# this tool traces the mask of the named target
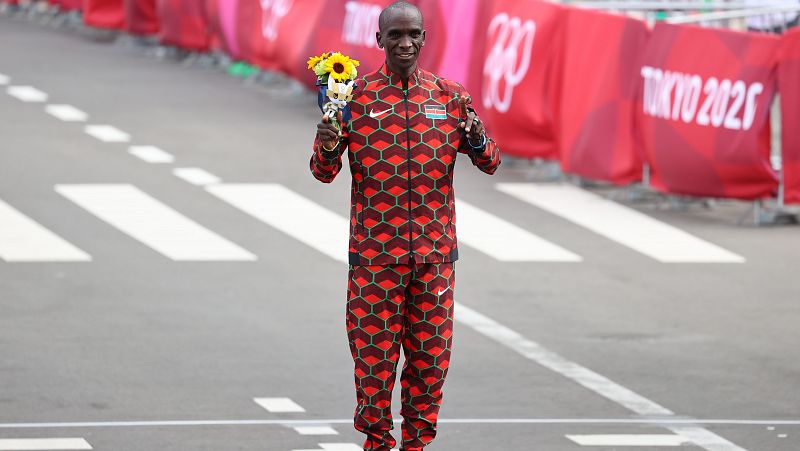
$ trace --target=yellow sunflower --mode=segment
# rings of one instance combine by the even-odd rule
[[[325,60],[325,71],[337,81],[342,82],[354,78],[355,74],[355,65],[349,57],[345,56],[338,52],[336,52]]]
[[[308,65],[308,69],[309,69],[313,70],[314,66],[316,66],[323,58],[320,56],[312,56],[312,57],[308,59],[307,63]]]

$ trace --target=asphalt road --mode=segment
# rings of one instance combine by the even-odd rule
[[[160,60],[129,44],[93,42],[78,34],[0,15],[0,335],[0,449],[78,449],[82,442],[97,450],[344,450],[363,439],[350,426],[355,398],[344,326],[346,265],[323,251],[295,225],[283,230],[274,216],[262,221],[212,193],[214,187],[245,183],[300,195],[313,203],[309,221],[321,210],[342,218],[348,214],[349,176],[346,169],[331,186],[318,183],[308,171],[309,149],[318,115],[313,94],[295,92],[287,83],[245,83],[216,68]],[[750,205],[723,201],[710,208],[664,209],[651,202],[624,203],[625,191],[594,188],[594,194],[621,202],[594,202],[621,220],[605,222],[622,233],[593,230],[598,221],[589,208],[560,212],[565,193],[581,196],[590,191],[555,184],[556,194],[544,192],[534,205],[499,189],[498,184],[552,188],[529,165],[505,163],[494,177],[486,177],[463,159],[457,164],[456,196],[479,211],[480,227],[462,242],[455,296],[458,303],[454,352],[435,450],[658,450],[670,445],[718,451],[795,451],[800,449],[800,320],[800,227],[736,225]],[[685,255],[702,255],[708,244],[737,262],[665,262],[624,240],[638,233],[657,243],[663,234],[689,239]],[[580,261],[515,261],[500,254],[516,251],[507,230],[544,239],[580,257]],[[56,261],[56,257],[18,258],[9,250],[31,231],[49,231],[50,247],[81,261]],[[86,125],[112,125],[130,136],[129,142],[105,142],[84,132]],[[156,146],[174,157],[171,163],[149,163],[129,153],[130,145]],[[87,121],[63,121],[46,112],[47,105],[70,105],[89,115]],[[304,412],[268,411],[255,398],[288,398]],[[172,172],[178,168],[200,168],[220,180],[191,183]],[[298,426],[330,427],[325,435],[301,435]],[[8,439],[84,439],[26,445]],[[267,215],[285,213],[286,204],[264,202]],[[579,441],[605,438],[608,445],[580,445]],[[208,233],[196,241],[185,235],[200,228]],[[653,445],[631,446],[638,440],[656,440]]]

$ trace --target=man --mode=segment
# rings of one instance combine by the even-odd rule
[[[452,339],[454,268],[457,252],[452,174],[457,153],[466,153],[477,168],[491,175],[500,163],[499,150],[494,142],[486,137],[483,124],[468,104],[470,99],[461,85],[440,78],[417,67],[417,59],[425,41],[422,15],[414,5],[396,1],[381,12],[376,40],[385,53],[385,64],[377,71],[359,78],[351,106],[352,120],[342,125],[342,137],[325,116],[318,125],[310,167],[314,176],[322,182],[331,183],[342,167],[341,155],[347,151],[352,178],[347,315],[346,320],[349,344],[355,363],[356,397],[355,428],[367,435],[363,449],[387,451],[397,444],[390,432],[393,426],[390,402],[401,344],[406,360],[401,377],[402,449],[408,451],[421,450],[434,439],[444,380],[449,366]]]

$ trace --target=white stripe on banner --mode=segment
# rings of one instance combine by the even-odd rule
[[[141,159],[146,162],[155,164],[164,163],[171,163],[175,161],[175,157],[172,155],[155,146],[151,146],[130,146],[129,153]]]
[[[0,259],[10,262],[59,261],[91,261],[91,256],[61,238],[52,232],[26,216],[0,199]]]
[[[129,142],[131,139],[131,135],[118,129],[115,127],[108,125],[89,125],[85,127],[85,133],[103,142]]]
[[[565,377],[610,400],[642,416],[661,417],[667,420],[675,415],[672,411],[593,371],[563,357],[526,338],[517,332],[458,302],[455,312],[455,319],[487,337],[516,352],[526,358]],[[687,437],[694,443],[710,451],[747,451],[706,429],[694,426],[668,426],[666,421],[664,427],[677,434]]]
[[[582,446],[610,446],[614,447],[621,446],[630,446],[643,447],[647,446],[656,447],[677,447],[690,444],[688,439],[679,435],[663,434],[617,434],[595,435],[568,435],[566,437],[572,441]]]
[[[347,219],[278,184],[222,184],[205,187],[207,191],[237,208],[307,245],[338,261],[347,263],[349,228],[349,223]]]
[[[24,102],[45,102],[49,98],[47,94],[31,86],[10,86],[6,89],[8,94]]]
[[[37,450],[89,450],[93,449],[90,444],[81,438],[39,438],[37,439],[0,439],[0,450],[16,451]]]
[[[626,207],[587,191],[570,185],[521,183],[499,183],[496,189],[564,218],[616,242],[665,263],[745,263],[744,258],[675,227],[657,220],[633,209]]]
[[[63,121],[70,122],[85,122],[88,118],[88,114],[70,105],[64,104],[50,104],[45,107],[45,111],[49,114]]]
[[[86,184],[84,185],[57,185],[55,190],[96,216],[153,249],[176,261],[256,261],[256,256],[202,226],[133,186],[126,184]]]
[[[493,257],[497,260],[511,262],[578,262],[582,260],[580,256],[544,239],[500,218],[461,200],[456,200],[457,226],[458,241]]]

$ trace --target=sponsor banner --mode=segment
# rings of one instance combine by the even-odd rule
[[[659,191],[700,196],[753,199],[775,196],[779,179],[770,164],[769,108],[776,89],[775,68],[779,39],[773,35],[735,32],[727,30],[660,24],[656,26],[637,74],[642,87],[637,107],[636,119],[641,135],[642,148],[651,169],[651,185]]]
[[[315,30],[309,37],[308,45],[305,50],[305,55],[309,56],[331,51],[338,51],[360,61],[361,65],[358,69],[360,75],[378,70],[384,62],[384,51],[377,47],[376,34],[378,27],[378,20],[380,13],[393,0],[328,0],[324,2],[317,0],[312,0],[325,4],[324,13],[319,15],[319,19],[314,26]],[[300,80],[312,86],[315,81],[314,75],[303,66],[304,73]],[[427,49],[427,45],[420,55],[425,55]],[[419,66],[424,67],[422,59]]]
[[[125,9],[123,0],[83,0],[83,20],[86,25],[99,28],[123,29],[125,25]]]
[[[154,34],[159,31],[159,21],[156,12],[156,0],[124,0],[126,30],[132,34],[145,35]]]
[[[564,171],[590,179],[625,184],[640,180],[642,171],[642,159],[636,143],[633,122],[640,59],[649,35],[645,23],[632,18],[576,8],[569,8],[564,43],[562,76],[560,80],[557,122],[561,166]]]
[[[447,39],[456,42],[464,32],[470,35],[471,60],[463,50],[464,41],[459,42],[462,46],[461,57],[469,66],[467,79],[457,79],[465,84],[473,99],[473,105],[504,153],[521,157],[558,159],[558,150],[555,129],[555,105],[558,100],[556,86],[561,73],[560,55],[563,49],[563,28],[566,17],[566,8],[544,1],[492,0],[473,5],[476,12],[474,31],[461,31],[459,26],[450,24]],[[461,73],[450,65],[445,72]],[[449,45],[443,55],[451,55]]]
[[[194,51],[209,51],[210,44],[209,33],[210,29],[205,0],[158,0],[157,4],[160,21],[160,31],[159,38],[162,43]]]
[[[784,194],[786,203],[800,203],[800,127],[797,126],[800,122],[800,29],[796,29],[783,37],[781,56],[778,76],[781,101],[782,133],[782,161],[785,189]]]

